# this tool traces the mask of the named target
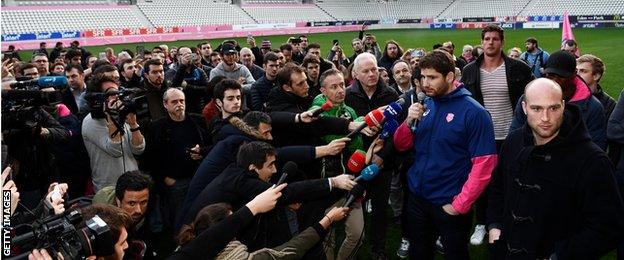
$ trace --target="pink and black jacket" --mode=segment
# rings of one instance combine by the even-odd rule
[[[396,131],[394,137],[394,144],[397,150],[402,151],[413,149],[415,160],[408,172],[408,185],[412,195],[426,199],[432,203],[440,206],[451,203],[452,207],[459,213],[464,214],[468,212],[473,204],[487,186],[492,172],[496,165],[497,158],[493,125],[490,115],[471,95],[463,86],[459,86],[454,91],[441,97],[425,98],[426,112],[414,131],[404,122]]]

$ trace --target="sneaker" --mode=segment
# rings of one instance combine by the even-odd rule
[[[439,236],[435,243],[436,249],[440,254],[445,254],[443,245],[441,241],[441,237]]]
[[[476,225],[473,233],[470,239],[470,243],[473,245],[481,245],[483,242],[484,238],[486,234],[485,226],[483,225]]]
[[[409,255],[409,242],[407,239],[403,238],[401,238],[401,243],[399,248],[397,251],[397,256],[402,259],[404,259],[408,257]]]

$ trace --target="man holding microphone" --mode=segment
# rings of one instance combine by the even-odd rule
[[[436,239],[439,234],[444,247],[446,259],[469,259],[467,247],[472,218],[468,213],[472,205],[486,187],[496,163],[497,158],[492,120],[486,110],[471,97],[470,93],[461,85],[454,85],[455,72],[453,59],[446,52],[434,51],[424,56],[420,61],[422,80],[422,88],[427,96],[422,103],[416,103],[410,106],[407,118],[396,131],[394,137],[394,144],[397,150],[404,151],[413,148],[414,161],[407,174],[409,190],[405,212],[409,221],[403,225],[410,241],[409,256],[414,259],[433,259]]]

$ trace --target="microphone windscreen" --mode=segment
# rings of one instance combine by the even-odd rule
[[[362,179],[368,181],[372,180],[378,173],[379,171],[379,167],[375,164],[373,163],[362,170],[361,175]]]
[[[402,106],[399,104],[395,102],[393,102],[388,105],[384,111],[383,114],[385,117],[389,117],[396,118],[402,111]]]
[[[68,81],[66,77],[64,76],[47,76],[43,77],[40,77],[37,82],[37,84],[41,87],[51,87],[67,85]]]
[[[383,113],[376,109],[367,114],[365,117],[365,122],[367,126],[372,127],[376,126],[379,127],[381,122],[383,121],[384,117]]]
[[[282,172],[289,174],[294,174],[297,172],[298,168],[297,164],[291,161],[287,161],[289,162],[286,162],[282,169]]]
[[[386,121],[383,127],[383,129],[380,135],[381,140],[382,139],[386,139],[390,136],[396,131],[399,126],[398,122],[393,118],[390,118],[390,119]]]
[[[355,173],[359,172],[362,170],[366,163],[366,153],[362,150],[356,150],[349,159],[347,165],[348,168],[350,172]]]
[[[426,94],[423,92],[419,92],[417,95],[418,102],[422,104],[423,103],[425,98],[426,98]]]
[[[329,110],[329,109],[333,108],[333,105],[331,101],[329,100],[327,100],[321,107],[322,110],[325,111]]]

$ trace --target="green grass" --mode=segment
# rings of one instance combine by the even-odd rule
[[[624,44],[624,29],[574,29],[574,33],[579,43],[582,54],[590,53],[602,58],[606,65],[606,71],[601,83],[606,92],[617,100],[622,89],[622,75],[624,75],[624,53],[621,49]],[[461,47],[465,44],[475,45],[480,43],[480,30],[440,30],[418,29],[401,29],[399,30],[375,30],[370,32],[376,35],[378,41],[382,44],[387,40],[393,39],[399,42],[404,49],[420,47],[430,50],[433,44],[451,40],[456,46],[456,55],[460,55]],[[560,48],[561,30],[557,29],[551,30],[543,29],[541,30],[507,30],[504,49],[507,50],[512,47],[522,47],[525,39],[532,36],[537,38],[542,48],[552,53]],[[347,55],[353,54],[349,44],[353,38],[357,37],[357,32],[347,32],[343,33],[335,33],[313,34],[308,35],[311,42],[319,42],[323,48],[323,56],[328,51],[333,39],[338,39],[343,47]],[[396,258],[395,251],[398,247],[400,242],[400,227],[393,224],[389,224],[387,248],[390,258]],[[87,47],[95,56],[106,47],[112,47],[117,53],[122,49],[135,50],[135,46],[140,44],[119,44],[121,45],[98,46]],[[487,246],[470,246],[471,259],[487,259]],[[262,39],[269,39],[275,49],[291,35],[256,37],[256,41],[260,43]],[[366,239],[358,254],[358,259],[370,259],[369,239]],[[178,41],[176,42],[165,42],[170,46],[195,45],[201,41]],[[223,40],[217,39],[208,40],[215,47]],[[148,49],[162,43],[143,43]],[[30,52],[24,52],[21,56],[25,59],[30,59]],[[603,259],[615,259],[615,253],[612,252]],[[239,42],[244,43],[246,38],[238,38]],[[371,221],[366,221],[367,228]],[[366,237],[370,237],[367,231]]]
[[[606,71],[604,77],[601,81],[601,85],[606,89],[607,93],[617,99],[622,88],[621,78],[624,73],[624,53],[621,49],[624,44],[624,30],[615,28],[611,29],[574,29],[574,33],[579,44],[582,54],[590,53],[602,58],[606,65]],[[430,50],[433,44],[451,40],[456,46],[456,55],[460,55],[461,47],[465,44],[475,45],[480,43],[480,30],[459,30],[401,29],[397,30],[375,30],[371,31],[376,36],[379,43],[383,44],[386,40],[393,39],[399,42],[404,49],[420,47]],[[507,29],[505,37],[505,50],[515,46],[523,48],[524,40],[532,36],[537,38],[541,47],[551,53],[559,49],[561,37],[561,29],[525,29],[515,30]],[[357,32],[309,34],[310,42],[319,42],[323,48],[323,54],[328,51],[333,39],[338,39],[348,55],[353,54],[349,44],[353,38],[357,37]],[[125,48],[133,50],[139,44],[119,44],[121,45],[98,46],[86,47],[95,55],[110,46],[117,52]],[[261,37],[257,35],[256,40],[259,44],[263,38],[269,39],[275,49],[291,35]],[[170,46],[195,45],[201,41],[178,41],[176,42],[164,42]],[[212,39],[208,41],[215,46],[223,40],[220,39]],[[26,59],[30,58],[30,52],[26,50],[21,56]],[[162,43],[142,43],[148,48]],[[241,44],[245,42],[245,38],[237,38]]]

